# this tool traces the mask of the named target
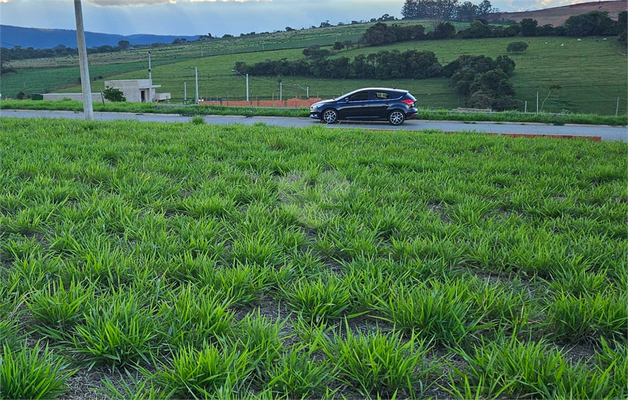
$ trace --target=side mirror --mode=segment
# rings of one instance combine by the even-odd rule
[[[344,99],[345,102],[349,102],[350,100],[348,97]]]

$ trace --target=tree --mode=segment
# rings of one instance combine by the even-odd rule
[[[103,91],[103,95],[105,99],[110,101],[113,102],[125,102],[126,100],[121,90],[111,87],[106,87]]]
[[[627,11],[623,11],[619,13],[618,20],[618,24],[620,28],[620,33],[618,38],[618,42],[624,45],[624,46],[627,45],[627,35],[628,37],[627,26],[628,13]],[[623,31],[622,29],[623,26]]]
[[[455,37],[456,31],[454,25],[448,22],[441,22],[436,25],[432,36],[436,39],[447,39]]]
[[[130,48],[130,42],[126,40],[121,40],[118,42],[118,46],[120,50],[126,50]]]
[[[378,22],[367,30],[362,37],[361,41],[369,45],[379,45],[396,42],[396,37],[393,31],[389,29],[385,23]]]
[[[66,48],[66,46],[62,44],[60,44],[52,48],[53,52],[54,50],[55,55],[62,55],[64,52]]]
[[[507,48],[507,52],[512,53],[519,53],[523,52],[528,48],[528,44],[527,43],[522,41],[517,41],[519,42],[512,42],[508,44]]]
[[[423,19],[446,20],[452,20],[456,14],[458,0],[406,0],[406,2],[402,8],[402,16],[406,19]]]
[[[491,13],[495,12],[489,0],[483,0],[478,6],[478,15],[481,16],[485,16]]]
[[[608,12],[592,11],[585,14],[578,15],[569,17],[564,24],[567,36],[594,36],[606,34],[617,34],[616,24],[612,21],[608,15]]]
[[[401,13],[404,19],[419,19],[420,17],[419,13],[418,4],[416,0],[406,0],[402,9]]]
[[[536,36],[536,31],[538,23],[538,21],[534,19],[528,18],[524,18],[520,23],[521,27],[521,31],[522,35],[527,37]]]
[[[491,36],[492,30],[490,26],[482,21],[478,19],[471,23],[469,28],[465,30],[460,32],[461,36],[464,38],[487,38]]]
[[[561,89],[561,86],[559,85],[554,84],[549,86],[549,90],[547,95],[543,101],[542,102],[540,109],[540,111],[542,111],[545,103],[546,101],[550,96],[552,92],[552,91],[556,90],[557,91]]]
[[[470,22],[475,20],[479,14],[478,7],[469,1],[466,1],[458,7],[456,15],[456,20],[463,22]]]
[[[0,75],[11,72],[17,72],[13,69],[9,69],[11,68],[6,67],[5,63],[10,60],[10,58],[8,54],[8,49],[3,47],[1,48],[0,49]]]
[[[319,45],[311,45],[313,46],[309,46],[302,51],[302,54],[306,57],[312,59],[321,59],[331,55],[330,51],[326,49],[321,49]]]
[[[338,41],[334,43],[333,49],[338,51],[343,49],[346,46],[341,42]]]

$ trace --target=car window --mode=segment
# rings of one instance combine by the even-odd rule
[[[359,92],[350,96],[349,99],[351,101],[361,101],[368,100],[368,91],[362,91],[364,92]]]
[[[390,96],[388,92],[378,91],[375,92],[375,97],[373,97],[377,100],[386,100],[390,98]]]

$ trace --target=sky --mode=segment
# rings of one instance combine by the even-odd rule
[[[298,29],[317,26],[326,21],[332,24],[346,23],[380,17],[385,14],[401,18],[401,9],[406,0],[82,0],[85,31],[127,35],[136,34],[197,35],[210,33],[214,36],[220,37],[226,34],[237,36],[242,33],[283,31],[287,27]],[[0,0],[0,23],[13,26],[58,29],[75,29],[74,0]],[[520,11],[546,8],[584,2],[579,0],[491,0],[492,6],[503,11]],[[471,0],[475,5],[482,0]]]

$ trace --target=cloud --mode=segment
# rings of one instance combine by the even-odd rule
[[[85,0],[88,2],[97,6],[105,7],[112,6],[141,6],[145,5],[168,4],[173,4],[189,2],[237,2],[260,1],[260,0]],[[4,2],[9,0],[0,0],[0,2]],[[261,0],[263,1],[273,1],[271,0]]]

